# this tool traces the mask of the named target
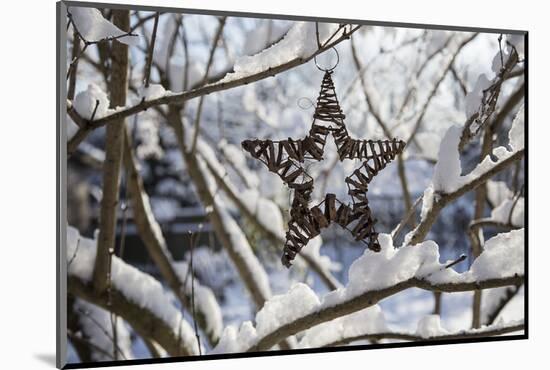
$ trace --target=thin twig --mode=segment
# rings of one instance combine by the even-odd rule
[[[144,72],[144,83],[145,89],[149,87],[150,78],[152,62],[153,62],[154,50],[156,40],[157,30],[160,12],[155,13],[154,23],[151,40],[149,47],[149,51],[148,53],[147,60]]]
[[[208,78],[209,72],[213,63],[214,55],[217,49],[220,37],[221,37],[226,21],[226,17],[219,18],[219,25],[213,40],[203,79],[204,84]],[[204,95],[200,97],[197,109],[194,125],[194,129],[192,143],[190,150],[191,154],[195,154],[198,135],[199,133],[199,127],[201,120],[202,109],[205,96]]]

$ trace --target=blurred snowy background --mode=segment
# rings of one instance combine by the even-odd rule
[[[415,207],[415,215],[394,238],[393,245],[400,246],[413,224],[419,223],[422,202],[415,203],[431,184],[442,138],[451,126],[462,126],[480,105],[480,95],[501,68],[499,51],[512,39],[519,50],[522,39],[494,33],[474,33],[362,25],[349,39],[335,45],[340,58],[333,77],[349,133],[355,138],[382,139],[388,135],[409,141],[401,162],[395,161],[377,176],[368,190],[379,233],[390,234],[398,226],[410,207]],[[220,176],[259,221],[251,220],[220,185],[214,193],[243,232],[254,255],[266,271],[272,296],[285,293],[298,282],[306,283],[319,297],[333,289],[302,259],[289,270],[280,265],[282,245],[265,236],[258,223],[279,234],[285,231],[291,194],[282,181],[241,150],[240,141],[253,138],[270,139],[299,138],[308,133],[322,75],[311,60],[271,77],[186,101],[181,116],[185,127],[193,127],[200,116],[199,145],[205,157],[217,162]],[[220,18],[209,15],[160,14],[150,80],[159,91],[141,91],[154,21],[154,12],[130,11],[130,27],[138,36],[129,43],[129,85],[127,106],[138,104],[142,98],[153,99],[224,79],[228,81],[276,65],[317,48],[314,23],[227,16],[205,77],[214,39],[220,27]],[[162,106],[130,116],[126,120],[151,210],[162,231],[169,251],[184,280],[193,249],[193,266],[197,284],[210,289],[219,307],[222,328],[254,320],[258,309],[209,219],[210,207],[204,207],[168,118],[170,111]],[[468,270],[474,259],[470,236],[472,219],[498,219],[517,228],[523,227],[523,201],[524,165],[522,160],[497,173],[484,186],[486,190],[480,209],[473,190],[444,207],[425,239],[437,242],[442,262],[466,255],[466,260],[452,267],[459,272]],[[99,223],[105,139],[105,127],[93,130],[68,160],[68,224],[76,228],[82,237],[93,238]],[[424,316],[435,313],[441,316],[440,330],[451,332],[472,328],[474,292],[460,292],[440,295],[413,287],[379,302],[386,326],[413,333]],[[172,302],[189,322],[193,322],[192,312],[183,308],[146,248],[135,221],[123,169],[116,235],[116,255],[123,261],[161,281]],[[74,106],[81,115],[92,114],[95,100],[102,98],[95,119],[108,114],[109,46],[117,40],[87,47],[78,64],[74,86]],[[108,312],[71,294],[69,325],[74,330],[67,361],[112,359],[104,353],[83,351],[78,339],[84,336],[110,354],[113,330]],[[350,265],[364,253],[364,246],[335,224],[331,226],[305,248],[341,287],[347,284]],[[493,135],[491,146],[507,145],[510,126],[523,101],[523,66],[519,62],[502,85],[494,118],[507,109]],[[316,180],[316,198],[330,191],[342,199],[348,199],[344,178],[358,166],[352,161],[338,162],[332,141],[328,143],[324,161],[312,164],[308,171]],[[507,287],[484,291],[481,307],[481,325],[523,319],[523,288],[519,288],[490,323],[484,318],[506,293]],[[119,320],[118,339],[125,358],[149,358],[155,351],[123,320]],[[99,15],[110,21],[113,12],[107,8],[92,14],[75,8],[73,18],[83,33],[100,27]],[[480,162],[482,133],[462,150],[460,160],[464,174],[470,171]],[[72,61],[74,26],[67,27],[68,66]],[[503,230],[493,227],[482,227],[480,240],[487,240]],[[330,49],[318,57],[319,64],[332,65],[336,56]],[[69,118],[69,138],[79,129]],[[270,47],[270,54],[249,58]],[[322,33],[337,25],[319,25]],[[208,351],[214,346],[205,340],[203,350]],[[108,29],[96,39],[112,35]]]

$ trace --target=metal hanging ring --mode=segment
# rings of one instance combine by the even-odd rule
[[[297,101],[297,106],[302,109],[305,110],[306,110],[314,106],[315,104],[310,98],[306,97],[300,97]],[[307,106],[300,104],[304,101],[306,101],[309,105]]]
[[[316,60],[317,55],[314,56],[314,60],[316,67],[320,70],[324,72],[330,72],[334,70],[339,63],[339,54],[336,48],[334,46],[330,48],[333,50],[334,50],[337,60],[336,58],[336,63],[330,68],[323,68],[318,64],[317,59]]]

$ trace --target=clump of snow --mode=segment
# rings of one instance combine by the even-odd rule
[[[512,149],[516,151],[523,149],[525,144],[524,135],[524,120],[525,116],[524,111],[524,105],[522,105],[512,123],[511,129],[509,131],[509,144]]]
[[[437,244],[432,241],[426,241],[418,245],[411,246],[409,245],[396,249],[390,236],[386,234],[379,234],[379,241],[381,248],[381,252],[376,252],[366,249],[363,255],[352,263],[349,269],[349,282],[346,288],[346,297],[350,298],[358,295],[365,291],[382,289],[396,284],[414,277],[423,277],[428,273],[438,271],[441,266],[439,263],[439,252]]]
[[[115,37],[128,33],[121,30],[103,17],[101,13],[98,9],[85,7],[69,7],[68,11],[71,15],[76,27],[84,39],[89,42],[96,42],[108,38]],[[118,41],[131,46],[139,45],[139,38],[137,35],[133,36],[128,35],[117,39]]]
[[[235,327],[231,325],[225,328],[218,344],[210,353],[242,352],[254,345],[258,339],[268,334],[277,328],[293,321],[300,317],[304,316],[313,311],[319,306],[319,300],[316,294],[305,284],[301,283],[297,283],[292,286],[288,292],[282,295],[277,295],[270,298],[256,315],[255,319],[256,323],[256,327],[249,321],[244,322],[237,332]]]
[[[416,334],[424,338],[428,338],[447,334],[450,333],[441,326],[441,320],[439,315],[427,315],[420,320],[417,327]]]
[[[375,334],[387,331],[387,326],[384,315],[379,305],[375,305],[356,312],[313,327],[307,330],[304,335],[299,344],[299,348],[315,348],[322,347],[346,338],[351,338],[369,334]]]
[[[277,21],[269,20],[262,25],[262,26],[254,28],[246,33],[243,51],[245,55],[253,55],[261,51],[266,47],[280,39],[284,34],[288,32],[289,28],[287,25]]]
[[[237,328],[233,325],[229,325],[224,329],[221,337],[215,348],[213,348],[208,354],[232,353],[241,352],[242,350],[240,345],[237,339]]]
[[[496,181],[490,180],[486,183],[487,187],[487,196],[492,205],[497,206],[504,202],[504,201],[513,197],[513,193],[508,187],[506,183],[502,181]]]
[[[501,233],[490,239],[485,243],[483,252],[473,263],[470,269],[474,278],[478,280],[501,278],[524,274],[524,229],[520,229],[511,231],[507,233]]]
[[[228,73],[219,83],[223,83],[265,71],[288,62],[297,58],[304,58],[309,57],[318,50],[315,22],[296,22],[281,41],[253,56],[243,56],[238,58],[235,63],[233,73]],[[319,37],[321,44],[336,32],[339,24],[325,23],[319,23]]]
[[[172,94],[171,91],[166,91],[162,85],[160,84],[150,84],[148,87],[142,86],[138,90],[140,98],[143,98],[148,101],[148,100],[152,100],[160,98],[166,95],[168,95]]]
[[[470,270],[459,274],[452,268],[446,268],[447,262],[443,264],[439,262],[439,247],[434,241],[428,241],[412,246],[407,245],[397,249],[394,247],[390,236],[385,234],[378,235],[382,251],[376,253],[366,249],[363,256],[354,261],[349,270],[349,281],[346,287],[337,289],[326,294],[320,301],[312,290],[304,284],[295,285],[287,294],[271,298],[256,316],[256,333],[249,328],[247,336],[248,346],[242,347],[238,346],[236,351],[241,351],[251,347],[259,340],[282,326],[326,308],[332,307],[355,298],[364,293],[383,289],[413,278],[421,279],[434,284],[444,283],[451,284],[509,277],[523,274],[523,230],[499,235],[486,243],[485,250],[474,262]],[[320,345],[330,343],[344,337],[351,337],[385,330],[385,325],[379,309],[375,308],[364,315],[371,315],[372,320],[362,320],[360,313],[350,319],[352,323],[344,318],[340,318],[308,330],[300,343],[302,347]],[[429,337],[448,333],[441,326],[439,316],[423,318],[418,326],[418,336]],[[241,339],[234,329],[226,328],[220,342],[225,346],[234,350]]]
[[[452,192],[462,172],[458,148],[462,131],[461,126],[454,125],[449,128],[441,142],[439,151],[438,160],[434,169],[434,173],[432,181],[435,191]]]
[[[86,119],[91,119],[97,102],[99,102],[94,118],[95,119],[104,117],[108,112],[110,103],[106,93],[98,86],[91,82],[86,89],[78,93],[74,99],[73,104],[74,108],[80,116]]]
[[[525,218],[524,215],[524,197],[520,197],[516,199],[508,199],[503,202],[492,210],[490,219],[494,221],[506,224],[510,223],[512,225],[520,227],[523,227]]]
[[[259,336],[263,336],[269,333],[275,329],[309,313],[319,306],[319,300],[317,296],[310,287],[302,283],[295,283],[286,294],[274,296],[264,304],[262,308],[256,315],[256,331]]]
[[[160,282],[151,276],[126,263],[117,257],[113,255],[111,270],[112,285],[124,295],[127,299],[148,310],[170,327],[175,335],[180,335],[183,343],[189,343],[191,352],[198,353],[193,329],[183,317],[178,308],[173,304],[172,296],[165,291]],[[79,233],[75,228],[67,226],[67,245],[68,275],[75,276],[84,281],[88,282],[92,280],[93,271],[96,255],[96,247],[97,241],[83,237]]]
[[[478,78],[475,85],[473,90],[466,95],[465,100],[465,108],[466,116],[470,117],[477,112],[482,101],[483,95],[483,91],[487,89],[492,83],[485,74],[481,74]]]
[[[131,348],[132,344],[129,331],[123,320],[118,318],[116,322],[116,329],[117,339],[116,348],[114,345],[113,326],[111,320],[111,314],[107,311],[97,306],[80,299],[76,299],[73,308],[74,311],[79,313],[78,320],[82,331],[74,334],[83,336],[83,339],[88,341],[106,353],[91,349],[91,359],[95,361],[102,361],[113,360],[113,352],[115,347],[117,350],[117,359],[133,359],[134,357]]]
[[[433,185],[429,185],[425,190],[423,194],[422,202],[421,215],[421,220],[424,220],[429,212],[433,206],[433,204],[435,196],[434,189]]]
[[[510,150],[503,146],[498,147],[493,149],[493,156],[495,160],[489,155],[484,158],[468,175],[460,176],[461,169],[458,145],[461,134],[460,128],[456,126],[452,126],[447,132],[440,146],[439,159],[435,167],[432,182],[435,192],[451,193],[488,172],[501,162],[509,158],[524,148],[524,116],[522,107],[517,114],[512,124],[509,134],[509,144]]]

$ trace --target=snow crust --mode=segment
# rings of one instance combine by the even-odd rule
[[[448,334],[448,331],[444,329],[441,325],[441,320],[439,315],[427,315],[420,320],[417,327],[416,334],[424,338],[428,338]]]
[[[244,54],[249,55],[253,55],[263,50],[267,46],[275,42],[288,32],[289,27],[286,25],[276,21],[269,20],[260,26],[253,29],[247,32],[245,38],[245,43],[243,49]]]
[[[486,242],[485,249],[467,272],[459,273],[451,268],[444,267],[451,261],[440,262],[439,247],[434,241],[428,241],[412,246],[408,245],[398,248],[394,247],[391,237],[385,233],[378,236],[382,251],[376,253],[366,249],[363,255],[354,261],[349,270],[349,281],[346,286],[327,293],[320,300],[307,285],[301,284],[294,285],[286,294],[274,297],[268,301],[257,315],[255,331],[247,323],[246,330],[227,327],[214,353],[237,352],[245,350],[256,343],[259,339],[284,325],[322,309],[334,306],[354,298],[366,292],[380,290],[413,278],[423,279],[431,283],[463,283],[491,279],[511,277],[524,274],[523,263],[523,229],[497,235]],[[379,332],[386,329],[383,317],[373,305],[365,315],[372,315],[370,320],[361,320],[362,314],[358,313],[350,318],[343,317],[320,325],[307,331],[300,343],[301,347],[316,346],[338,340],[339,336]],[[425,337],[447,333],[441,326],[439,316],[423,318],[418,327],[418,335]],[[373,326],[360,326],[360,320],[365,325]]]
[[[96,101],[100,101],[93,119],[102,118],[110,111],[109,106],[110,103],[106,93],[97,85],[91,82],[86,89],[80,92],[75,97],[73,103],[74,108],[80,116],[86,119],[91,119],[96,105]]]
[[[524,275],[524,229],[520,229],[504,233],[499,234],[485,242],[484,249],[480,256],[474,261],[471,267],[471,272],[475,280],[480,280],[519,275]]]
[[[128,33],[121,30],[103,17],[101,13],[98,9],[85,7],[70,7],[68,9],[77,28],[86,41],[93,42],[99,41],[111,37],[115,37]],[[139,36],[124,36],[116,40],[130,46],[135,46],[139,44]]]
[[[290,29],[281,41],[274,45],[252,56],[242,56],[237,59],[233,68],[234,72],[227,74],[219,83],[229,82],[234,80],[265,71],[288,62],[297,58],[304,58],[309,57],[318,50],[316,34],[316,27],[314,22],[296,22]],[[319,38],[322,44],[337,30],[338,24],[329,24],[319,23]]]
[[[348,315],[343,316],[316,326],[307,330],[304,335],[299,344],[299,348],[309,348],[322,347],[346,338],[356,337],[362,335],[382,333],[388,330],[384,315],[379,305],[375,305]]]
[[[456,181],[460,176],[462,171],[458,149],[458,147],[462,131],[460,126],[455,125],[450,127],[444,136],[441,142],[438,156],[438,160],[435,166],[432,182],[435,190],[442,191],[446,193],[450,192],[454,190]]]
[[[501,162],[509,158],[519,151],[524,149],[524,111],[522,106],[518,112],[513,122],[509,132],[509,149],[503,146],[495,148],[492,153],[496,160],[493,160],[490,155],[486,156],[469,174],[461,176],[461,167],[458,146],[462,130],[457,126],[453,126],[449,128],[442,141],[440,146],[439,159],[435,167],[432,182],[435,192],[451,193],[457,190],[466,184],[478,178],[489,171]]]

